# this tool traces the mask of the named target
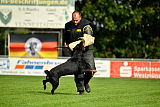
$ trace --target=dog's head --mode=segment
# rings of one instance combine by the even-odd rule
[[[73,48],[73,51],[79,50],[80,51],[84,51],[85,49],[84,44],[84,40],[83,40]]]
[[[81,42],[74,47],[73,50],[72,56],[74,56],[71,58],[76,58],[81,59],[83,54],[83,51],[85,51],[84,42],[83,40],[82,42]]]

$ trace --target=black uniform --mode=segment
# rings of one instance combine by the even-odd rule
[[[69,45],[71,43],[78,40],[79,37],[83,37],[83,34],[88,34],[93,36],[92,26],[91,28],[90,24],[92,24],[87,20],[82,18],[80,22],[76,27],[75,24],[71,21],[65,24],[65,30],[63,38],[64,43],[65,42]],[[84,90],[84,86],[88,84],[90,80],[93,76],[91,72],[86,72],[88,73],[76,74],[75,76],[75,80],[77,88],[78,93],[79,92],[83,92]],[[84,58],[87,63],[91,66],[91,70],[96,70],[95,65],[93,53],[93,45],[91,45],[86,47],[86,51],[84,52],[83,53]]]

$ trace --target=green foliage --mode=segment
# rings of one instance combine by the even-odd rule
[[[95,25],[94,32],[96,38],[96,42],[94,46],[94,53],[96,57],[103,57],[130,58],[134,57],[135,58],[160,58],[160,41],[159,43],[160,37],[160,8],[158,0],[157,1],[145,0],[131,0],[127,1],[123,0],[99,0],[95,1],[93,0],[83,1],[83,6],[80,10],[82,14],[83,17],[93,21],[94,25]]]

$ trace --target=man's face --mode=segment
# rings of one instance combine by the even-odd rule
[[[81,19],[81,16],[77,13],[73,13],[72,17],[72,21],[76,26],[80,23]]]

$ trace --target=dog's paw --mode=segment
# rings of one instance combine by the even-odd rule
[[[51,93],[53,96],[54,94],[54,90],[52,88]]]
[[[46,85],[44,85],[44,90],[46,90]]]

